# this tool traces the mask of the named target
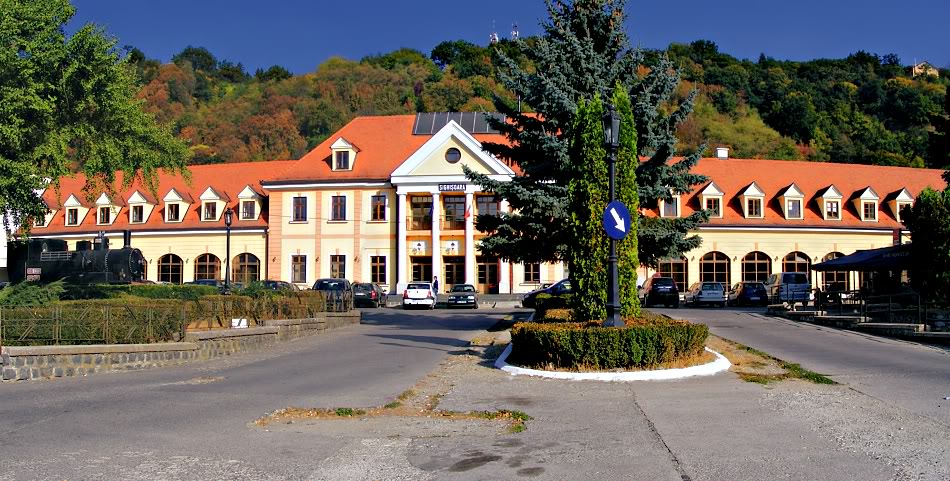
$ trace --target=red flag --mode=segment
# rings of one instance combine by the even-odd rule
[[[471,204],[469,204],[464,215],[464,218],[469,218],[471,215]]]

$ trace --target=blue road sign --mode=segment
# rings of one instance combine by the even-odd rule
[[[603,215],[603,226],[609,237],[618,240],[622,240],[630,230],[631,226],[631,218],[630,213],[626,206],[621,202],[615,200],[607,205]]]

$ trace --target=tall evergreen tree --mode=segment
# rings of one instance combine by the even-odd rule
[[[499,50],[494,52],[499,81],[536,112],[528,114],[501,100],[496,100],[496,109],[507,115],[507,122],[493,125],[509,139],[509,144],[484,143],[485,150],[517,165],[522,172],[510,182],[496,182],[470,171],[466,175],[485,190],[492,191],[509,201],[515,213],[498,217],[479,216],[476,220],[478,229],[491,233],[481,242],[481,252],[520,262],[558,261],[567,259],[571,233],[568,228],[567,187],[574,170],[568,147],[572,137],[578,103],[597,94],[609,99],[614,86],[619,85],[630,94],[637,135],[638,154],[649,159],[639,164],[636,174],[641,208],[655,208],[661,199],[672,200],[673,195],[687,193],[705,178],[688,172],[698,162],[700,151],[675,162],[675,128],[691,112],[694,94],[678,105],[669,105],[679,78],[668,59],[661,57],[646,68],[647,74],[638,75],[644,59],[640,51],[631,49],[623,29],[625,0],[547,0],[549,19],[541,24],[545,33],[530,48],[520,40],[515,47],[535,66],[530,72]],[[659,259],[674,256],[697,247],[701,239],[688,233],[707,217],[703,212],[679,219],[641,219],[639,228],[639,257],[641,262],[655,265]]]
[[[572,130],[574,136],[570,143],[569,155],[577,161],[572,163],[572,176],[567,189],[568,226],[569,234],[567,257],[574,293],[572,297],[572,316],[580,322],[606,319],[607,285],[607,259],[609,251],[609,242],[601,224],[602,208],[609,202],[608,191],[608,169],[605,154],[602,119],[604,111],[600,96],[596,94],[591,101],[580,99]]]
[[[910,274],[912,285],[929,301],[950,299],[950,188],[939,191],[928,188],[921,192],[911,209],[902,212],[903,223],[909,229],[913,241],[910,246],[911,252],[911,265]]]

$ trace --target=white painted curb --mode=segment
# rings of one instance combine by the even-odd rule
[[[713,375],[728,370],[732,364],[722,355],[705,347],[705,350],[712,353],[716,356],[716,360],[702,365],[689,367],[648,371],[618,372],[575,372],[549,371],[530,369],[509,365],[505,361],[512,351],[512,345],[510,343],[495,363],[495,367],[513,375],[524,375],[554,379],[571,380],[617,381],[625,382],[630,381],[669,380],[691,377]]]

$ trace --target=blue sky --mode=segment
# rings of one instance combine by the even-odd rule
[[[249,71],[279,63],[296,73],[310,72],[332,55],[356,60],[370,54],[411,47],[427,53],[441,41],[461,39],[485,45],[493,26],[505,38],[515,22],[523,36],[539,33],[538,21],[546,15],[543,0],[483,0],[462,2],[455,0],[271,0],[266,2],[246,0],[73,0],[78,10],[75,22],[101,24],[124,45],[134,45],[151,57],[165,61],[188,45],[205,46],[220,59],[242,62]],[[760,53],[783,59],[839,58],[857,50],[898,54],[905,64],[925,59],[940,67],[950,67],[950,33],[947,28],[950,11],[950,0],[797,0],[793,2],[765,0],[684,0],[661,2],[654,0],[628,0],[628,31],[634,44],[661,49],[671,43],[707,39],[716,42],[722,51],[738,57],[756,59]]]

